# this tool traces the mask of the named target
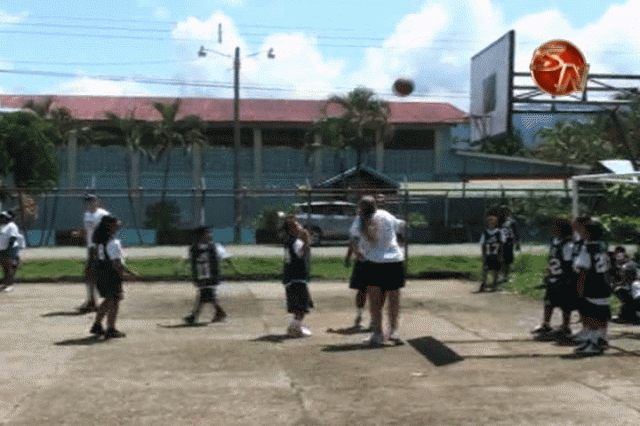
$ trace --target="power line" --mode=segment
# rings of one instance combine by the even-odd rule
[[[0,69],[0,73],[40,76],[44,77],[65,78],[85,78],[99,80],[121,82],[131,82],[145,84],[198,87],[209,88],[220,88],[229,89],[233,88],[233,84],[219,81],[188,81],[177,79],[167,79],[154,77],[134,76],[136,77],[124,76],[102,75],[82,75],[71,73],[56,72],[50,71],[16,70]],[[411,96],[426,98],[467,98],[470,93],[461,91],[450,91],[449,93],[443,94],[432,94],[424,92],[416,92]],[[246,85],[241,85],[242,90],[255,91],[287,92],[298,90],[294,87]],[[325,93],[332,93],[336,91],[349,91],[354,88],[337,87],[330,90],[322,89],[315,90],[311,88],[302,92]],[[392,95],[392,92],[388,92],[381,95]]]

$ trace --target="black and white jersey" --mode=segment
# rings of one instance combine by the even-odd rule
[[[584,284],[584,298],[603,299],[608,298],[611,294],[611,290],[609,281],[610,263],[610,258],[605,246],[602,242],[596,241],[589,241],[584,244],[580,253],[574,262],[574,269],[579,272],[586,272],[586,276]]]
[[[574,243],[570,238],[564,239],[554,238],[550,246],[547,269],[548,273],[547,281],[551,283],[568,278],[572,271]]]
[[[516,221],[511,217],[507,217],[505,221],[502,226],[502,231],[504,235],[504,240],[506,244],[512,244],[519,243],[519,235]]]
[[[481,236],[480,243],[483,255],[489,257],[498,257],[500,253],[500,250],[504,241],[504,234],[500,228],[495,228],[491,229],[485,229]]]
[[[295,281],[300,282],[300,281],[307,282],[309,277],[308,264],[309,259],[304,254],[304,242],[299,238],[297,239],[290,239],[286,241],[284,245],[285,257],[283,273],[283,284],[288,284]]]
[[[207,286],[219,284],[219,261],[228,257],[227,253],[221,245],[212,242],[207,243],[199,243],[190,247],[189,254],[192,266],[192,276],[194,283],[198,286]]]

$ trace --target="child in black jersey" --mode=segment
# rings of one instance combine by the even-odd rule
[[[572,237],[573,229],[570,221],[564,218],[556,218],[553,222],[551,229],[553,239],[550,246],[546,275],[544,279],[546,289],[544,298],[543,321],[539,327],[532,331],[538,339],[546,339],[552,331],[550,321],[555,307],[559,307],[562,311],[562,326],[558,333],[557,338],[568,338],[571,334],[570,326],[571,312],[577,308],[577,297],[574,282],[572,266],[573,260],[573,242]]]
[[[511,212],[510,208],[505,206],[501,209],[499,219],[498,217],[499,226],[504,234],[504,242],[502,248],[502,259],[501,282],[507,282],[509,279],[510,270],[514,260],[514,250],[520,251],[520,238],[517,223]]]
[[[578,294],[580,298],[579,303],[583,326],[586,332],[585,340],[582,345],[575,349],[575,353],[582,355],[598,355],[603,353],[607,346],[607,327],[611,314],[609,303],[609,298],[611,294],[611,289],[609,281],[610,260],[605,244],[601,241],[603,232],[599,224],[593,223],[585,226],[585,243],[580,253],[574,262],[574,268],[578,274],[577,285]]]
[[[220,282],[220,261],[224,259],[231,267],[235,268],[227,252],[223,246],[211,240],[209,229],[205,227],[200,227],[195,230],[195,235],[196,241],[189,249],[189,257],[191,262],[193,282],[198,289],[198,294],[194,303],[192,313],[184,318],[185,323],[190,324],[194,324],[197,320],[202,308],[205,303],[209,303],[213,305],[215,312],[212,322],[217,322],[222,321],[226,318],[227,314],[220,305],[216,293],[216,289]]]
[[[637,314],[640,309],[640,301],[637,296],[638,280],[638,270],[636,264],[627,253],[623,246],[617,246],[613,252],[611,258],[612,262],[611,283],[612,291],[621,303],[618,315],[612,319],[613,322],[621,324],[640,324],[640,319]]]
[[[499,275],[502,265],[501,250],[504,243],[504,234],[498,226],[498,217],[492,213],[486,216],[486,228],[483,232],[480,239],[480,244],[482,253],[483,269],[482,282],[477,292],[484,292],[487,288],[487,280],[489,272],[493,272],[493,281],[491,289],[494,292],[497,288]]]
[[[313,303],[308,288],[310,252],[310,235],[296,220],[295,216],[288,216],[283,222],[285,260],[283,271],[283,283],[285,287],[287,311],[294,315],[287,330],[287,334],[291,337],[307,337],[312,334],[310,329],[301,322],[313,306]]]

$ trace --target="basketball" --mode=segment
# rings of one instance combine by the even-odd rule
[[[393,92],[396,96],[400,96],[402,97],[407,96],[413,92],[414,88],[414,84],[413,80],[406,78],[398,78],[393,84],[392,88]]]

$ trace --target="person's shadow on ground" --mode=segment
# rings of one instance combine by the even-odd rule
[[[92,345],[106,342],[107,340],[102,338],[99,336],[90,335],[92,336],[88,336],[81,338],[72,339],[68,339],[58,342],[53,343],[57,346],[88,346]]]
[[[59,311],[42,314],[41,317],[45,318],[49,317],[66,316],[79,316],[86,315],[86,313],[83,313],[79,311],[75,310],[76,311]]]
[[[286,334],[267,334],[269,335],[265,335],[252,339],[249,341],[256,342],[282,343],[287,340],[298,339],[297,337],[290,336]]]

